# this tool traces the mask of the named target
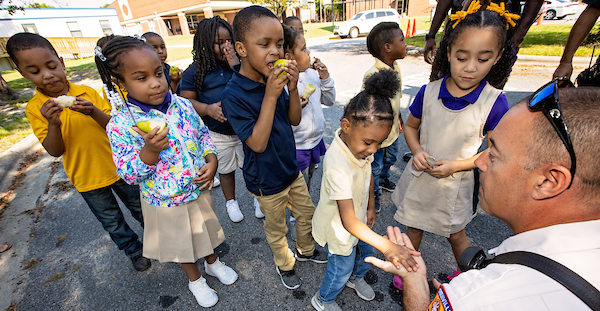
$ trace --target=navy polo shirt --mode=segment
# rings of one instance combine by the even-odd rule
[[[446,74],[441,84],[438,99],[441,99],[444,106],[451,110],[461,110],[467,107],[468,105],[473,104],[477,101],[486,84],[486,79],[482,80],[479,86],[465,96],[459,97],[455,97],[450,94],[446,86],[446,79],[450,76]],[[507,98],[502,92],[495,101],[489,114],[484,128],[485,132],[494,130],[502,117],[509,110]],[[422,118],[423,103],[426,85],[423,85],[415,97],[413,102],[409,108],[411,114],[418,119]]]
[[[233,70],[227,65],[218,65],[217,68],[206,75],[203,82],[203,89],[201,92],[197,92],[197,100],[203,103],[209,104],[214,104],[221,101],[223,97],[223,92],[226,86],[233,74]],[[206,126],[212,131],[222,134],[231,135],[235,135],[235,132],[228,121],[220,122],[207,115],[208,116],[201,116]],[[192,91],[196,91],[195,86],[195,69],[196,63],[194,62],[183,72],[180,84],[180,90]]]
[[[224,90],[222,102],[222,108],[233,129],[244,144],[244,160],[243,171],[247,189],[255,195],[271,195],[279,193],[288,187],[298,177],[299,169],[296,157],[295,143],[292,130],[288,116],[289,96],[284,90],[278,98],[273,120],[273,125],[266,149],[263,153],[256,153],[244,143],[252,133],[260,113],[266,85],[252,80],[240,74],[239,65],[234,68],[233,76]]]

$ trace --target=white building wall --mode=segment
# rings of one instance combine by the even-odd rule
[[[100,22],[102,20],[108,20],[110,24],[112,32],[117,35],[123,35],[122,30],[116,10],[112,8],[84,9],[74,8],[61,8],[59,9],[49,8],[43,9],[25,9],[25,12],[17,11],[14,15],[10,15],[5,11],[0,11],[0,37],[9,37],[17,33],[24,31],[22,24],[34,24],[39,34],[45,37],[74,37],[67,26],[67,22],[77,22],[80,30],[83,37],[102,37],[104,34]]]

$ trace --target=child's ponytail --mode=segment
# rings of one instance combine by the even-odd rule
[[[397,74],[391,70],[382,70],[370,76],[365,82],[364,90],[352,98],[344,110],[343,117],[354,122],[363,122],[386,121],[392,122],[394,117],[393,110],[390,101],[399,91],[400,81]]]

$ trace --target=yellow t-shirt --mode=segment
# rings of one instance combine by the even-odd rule
[[[108,186],[120,180],[116,173],[116,168],[112,160],[112,154],[105,128],[101,127],[93,118],[65,107],[60,115],[62,136],[65,148],[63,155],[63,163],[66,173],[78,192],[86,192]],[[45,139],[48,131],[48,121],[40,112],[42,105],[51,98],[36,90],[36,94],[28,103],[26,107],[26,113],[34,133],[42,144]],[[69,82],[69,91],[67,95],[80,97],[91,102],[102,111],[109,114],[111,107],[96,91],[89,87],[76,85]]]
[[[393,125],[389,135],[382,143],[381,147],[384,148],[390,146],[399,136],[399,119],[401,106],[402,88],[402,83],[400,69],[396,60],[394,63],[394,67],[392,68],[377,58],[375,58],[375,63],[365,74],[363,80],[362,88],[364,89],[364,84],[368,77],[377,72],[384,69],[393,70],[397,74],[400,81],[399,89],[395,97],[391,98],[390,99],[394,115]]]
[[[339,255],[346,256],[350,255],[354,246],[358,244],[358,239],[344,228],[339,211],[337,200],[352,199],[355,215],[361,222],[366,223],[371,176],[371,163],[373,159],[373,154],[365,159],[357,159],[339,136],[341,129],[337,129],[334,139],[323,160],[323,174],[320,193],[320,199],[312,220],[312,233],[316,242],[323,246],[327,244],[329,252]]]

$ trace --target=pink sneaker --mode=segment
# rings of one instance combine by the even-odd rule
[[[448,276],[448,280],[451,280],[456,277],[460,274],[462,273],[460,272],[462,271],[456,270],[453,272],[454,273]]]
[[[399,276],[395,275],[393,278],[393,284],[397,289],[402,290],[403,290],[403,282],[401,278]]]

